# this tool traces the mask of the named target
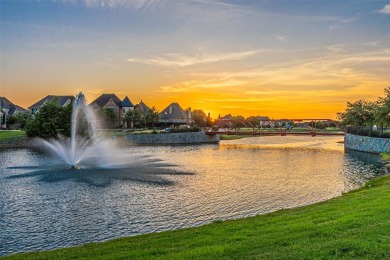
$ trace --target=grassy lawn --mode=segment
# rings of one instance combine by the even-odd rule
[[[380,156],[383,161],[390,161],[390,153],[381,153]]]
[[[102,243],[92,243],[81,246],[56,250],[10,256],[4,259],[121,259],[144,258],[179,259],[187,258],[216,259],[226,258],[243,259],[390,259],[390,176],[386,176],[370,182],[363,188],[328,201],[300,208],[284,210],[264,215],[244,219],[225,221],[216,221],[211,224],[200,227],[137,236],[114,240]]]
[[[25,131],[11,131],[4,130],[0,131],[0,142],[17,141],[25,137],[26,137],[26,135]]]
[[[220,140],[233,140],[245,138],[252,137],[254,136],[248,135],[220,135]]]

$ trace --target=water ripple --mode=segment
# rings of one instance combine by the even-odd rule
[[[0,255],[71,246],[94,241],[103,241],[120,237],[202,225],[217,219],[231,219],[256,215],[284,208],[290,208],[322,201],[340,195],[344,192],[359,187],[367,180],[383,173],[381,165],[374,162],[377,158],[357,153],[344,153],[335,137],[326,138],[294,137],[283,139],[279,137],[266,137],[223,142],[219,145],[146,147],[134,147],[122,148],[121,163],[122,167],[97,169],[91,166],[78,170],[65,169],[56,159],[45,154],[25,149],[0,151],[0,162],[2,166],[0,176]]]

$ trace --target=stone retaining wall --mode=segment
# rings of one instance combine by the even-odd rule
[[[207,135],[203,132],[188,132],[186,133],[172,133],[150,134],[128,135],[124,136],[124,139],[132,143],[137,144],[186,144],[209,143],[218,143],[220,140],[220,135]]]
[[[378,138],[348,134],[346,132],[344,139],[344,147],[347,149],[366,152],[375,153],[387,152],[390,151],[390,139],[384,138]]]

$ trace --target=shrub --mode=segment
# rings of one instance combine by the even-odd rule
[[[59,134],[66,136],[70,136],[71,121],[72,109],[72,105],[70,104],[64,107],[60,107],[56,101],[52,102],[48,102],[37,111],[32,118],[27,120],[26,127],[26,134],[31,137],[41,137],[46,139],[53,138],[57,138]]]
[[[200,130],[200,128],[196,126],[195,127],[185,128],[180,128],[176,127],[174,128],[170,128],[169,132],[172,133],[177,133],[194,132],[199,132]]]

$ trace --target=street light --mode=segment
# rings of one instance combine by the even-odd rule
[[[167,112],[165,112],[165,125],[166,127],[167,119]]]

